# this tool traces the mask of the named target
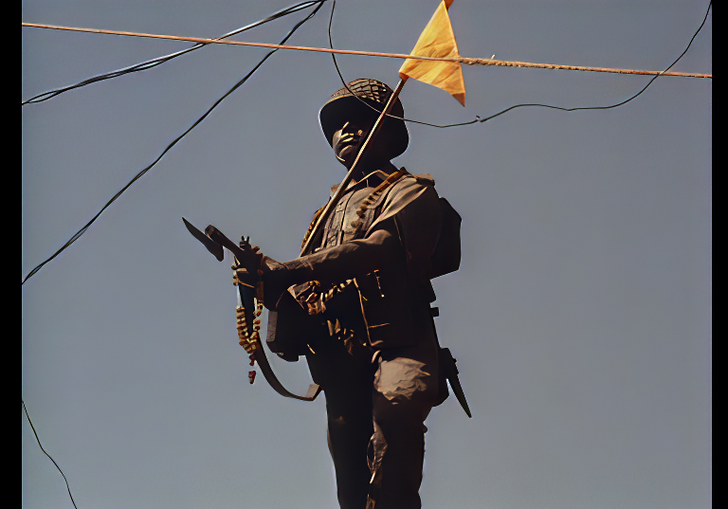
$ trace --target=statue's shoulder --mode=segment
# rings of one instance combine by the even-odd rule
[[[429,174],[414,174],[410,173],[405,169],[404,179],[403,177],[399,182],[405,182],[410,185],[417,184],[427,186],[434,186],[435,182],[434,178]]]
[[[417,181],[420,184],[431,186],[435,186],[435,181],[433,177],[429,174],[420,174],[416,175],[412,175]]]
[[[432,205],[432,200],[437,199],[438,194],[435,188],[435,180],[428,174],[413,174],[406,172],[399,180],[395,182],[386,198],[386,203],[397,206],[401,208],[410,203],[417,202],[425,206]]]

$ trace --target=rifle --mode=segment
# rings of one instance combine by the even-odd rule
[[[321,386],[312,383],[305,395],[299,395],[291,392],[285,388],[273,372],[258,335],[253,335],[254,310],[256,309],[256,300],[261,301],[256,296],[256,287],[246,282],[239,282],[238,287],[238,296],[240,305],[245,311],[245,325],[248,329],[247,331],[253,342],[251,350],[251,364],[257,363],[270,386],[279,394],[285,397],[306,401],[314,401],[321,391]],[[183,222],[190,233],[207,248],[210,253],[219,261],[224,261],[224,249],[227,249],[233,254],[240,265],[246,268],[253,278],[257,278],[260,267],[262,256],[245,241],[238,245],[226,237],[222,232],[212,225],[208,225],[204,234],[190,223],[183,217]]]

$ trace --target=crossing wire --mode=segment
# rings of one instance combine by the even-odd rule
[[[712,79],[712,74],[674,73],[669,71],[687,52],[695,39],[704,26],[712,7],[711,0],[703,21],[680,56],[663,71],[643,71],[622,69],[597,68],[577,66],[565,66],[554,64],[540,64],[510,61],[500,61],[492,59],[456,58],[443,58],[423,57],[399,54],[343,50],[336,50],[332,48],[316,48],[286,45],[285,43],[300,25],[318,12],[323,3],[319,3],[311,14],[301,22],[278,44],[254,43],[216,39],[206,39],[112,31],[96,29],[90,29],[23,23],[26,27],[76,31],[117,35],[158,38],[190,41],[201,45],[208,44],[225,44],[263,47],[272,49],[251,72],[215,103],[189,128],[179,136],[149,165],[140,172],[125,186],[110,199],[94,217],[50,257],[37,266],[22,280],[22,285],[46,264],[51,261],[78,239],[118,197],[155,165],[166,153],[203,120],[229,95],[246,81],[269,56],[281,49],[322,52],[333,54],[351,54],[395,58],[413,58],[425,60],[457,61],[473,65],[494,65],[602,72],[614,72],[624,74],[649,74],[654,77],[637,93],[625,100],[608,106],[575,107],[569,108],[537,103],[525,103],[514,105],[486,118],[477,117],[473,120],[455,124],[439,125],[408,119],[402,120],[443,128],[470,125],[490,120],[519,107],[534,106],[566,111],[610,109],[623,105],[639,96],[660,76],[680,76]],[[329,36],[331,28],[331,19],[329,25]]]
[[[48,259],[36,267],[23,279],[22,284],[29,278],[79,238],[100,215],[114,201],[132,184],[142,176],[163,157],[166,152],[210,114],[210,112],[228,96],[248,80],[256,70],[260,68],[267,59],[278,50],[274,49],[266,54],[252,70],[217,101],[186,131],[172,142],[155,161],[141,172],[121,190],[78,232],[60,249]],[[50,455],[43,446],[27,409],[25,402],[21,400],[24,413],[40,449],[50,460],[60,473],[65,483],[69,497],[73,506],[78,508],[73,497],[67,477],[56,461]],[[318,3],[315,9],[293,27],[283,39],[281,43],[287,41],[301,26],[315,15],[326,0],[322,0],[315,2],[309,2],[310,6]]]
[[[706,78],[712,79],[712,75],[702,74],[670,73],[669,71],[687,53],[698,34],[702,31],[712,7],[712,0],[709,4],[705,15],[700,25],[681,54],[663,71],[659,72],[649,71],[633,71],[632,74],[650,74],[654,75],[643,88],[628,98],[619,102],[604,106],[563,107],[539,103],[522,103],[514,105],[484,118],[476,115],[475,119],[463,122],[441,125],[407,118],[388,113],[386,116],[408,122],[438,128],[447,128],[470,125],[486,122],[517,108],[524,107],[539,107],[568,112],[591,110],[606,110],[621,106],[633,100],[639,96],[660,76],[684,76]],[[375,113],[380,114],[381,110],[375,106],[363,100],[350,89],[343,76],[336,59],[336,52],[333,48],[332,29],[336,0],[332,0],[332,7],[329,20],[328,35],[330,48],[334,50],[331,54],[334,66],[342,84],[351,94],[355,98],[368,108],[372,109]],[[530,67],[551,65],[549,64],[531,64]],[[612,70],[626,74],[627,70]],[[586,70],[585,67],[577,70]],[[610,72],[603,69],[602,72]]]
[[[172,149],[175,145],[198,125],[225,99],[246,82],[263,64],[267,59],[279,50],[279,48],[274,48],[269,52],[254,66],[252,70],[239,81],[228,91],[224,95],[214,102],[212,106],[186,130],[171,142],[154,161],[142,170],[136,175],[121,189],[79,230],[62,246],[55,253],[31,270],[28,274],[22,281],[21,286],[40,270],[48,263],[54,259],[83,235],[88,229],[112,203],[116,201],[127,189],[143,176],[162,159],[167,152]],[[324,2],[320,2],[316,6],[306,17],[295,25],[281,41],[281,45],[285,43],[302,25],[313,17],[319,10],[322,6]]]
[[[40,439],[33,423],[31,419],[24,400],[20,400],[22,401],[22,407],[27,420],[35,437],[36,441],[44,455],[49,458],[61,475],[65,483],[67,491],[74,508],[78,508],[72,494],[68,480],[66,476],[60,467],[57,463],[44,448],[40,441]]]
[[[23,107],[24,105],[43,102],[55,97],[65,92],[110,79],[132,73],[151,69],[166,62],[207,45],[207,43],[198,43],[183,50],[149,60],[107,73],[94,76],[81,81],[75,84],[42,93],[22,102]],[[227,33],[213,40],[217,41],[226,39],[233,36],[257,27],[269,22],[310,7],[318,3],[322,3],[328,0],[311,0],[288,7],[270,15],[268,17]]]

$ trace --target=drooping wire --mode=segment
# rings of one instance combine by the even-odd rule
[[[204,43],[198,43],[186,49],[152,59],[110,72],[94,76],[83,80],[75,84],[56,89],[39,94],[27,100],[22,102],[22,105],[44,102],[65,92],[103,81],[115,78],[136,72],[148,70],[178,57],[207,45]],[[280,18],[307,8],[317,4],[321,4],[327,0],[310,0],[286,8],[274,13],[263,19],[239,28],[217,38],[216,40],[223,40]]]
[[[49,454],[44,448],[40,441],[40,440],[29,414],[26,406],[23,399],[21,400],[23,409],[27,420],[29,424],[37,442],[41,450],[50,460],[55,466],[58,471],[59,471],[65,482],[68,494],[74,507],[77,508],[75,501],[71,492],[70,486],[67,477],[57,463]]]
[[[614,104],[603,106],[566,107],[537,103],[522,103],[511,106],[495,114],[482,118],[477,115],[475,119],[463,122],[441,125],[407,118],[388,113],[388,117],[416,124],[439,128],[446,128],[471,125],[488,121],[520,107],[540,107],[569,112],[585,110],[604,110],[619,107],[633,100],[639,96],[661,75],[669,71],[688,51],[697,36],[704,27],[712,7],[712,0],[710,0],[704,19],[690,40],[685,49],[670,65],[659,74],[652,77],[645,86],[636,93],[628,98]],[[336,59],[336,55],[332,53],[332,59],[337,73],[343,85],[351,94],[355,98],[378,114],[382,112],[377,107],[365,101],[352,92],[341,72]],[[332,0],[332,7],[328,27],[329,45],[333,50],[332,31],[332,26],[336,0]]]
[[[41,268],[54,259],[83,235],[87,230],[113,202],[117,199],[133,184],[142,177],[161,160],[163,156],[200,123],[225,99],[246,82],[263,64],[268,58],[278,51],[278,49],[274,49],[269,52],[239,81],[228,91],[221,97],[199,118],[186,130],[171,142],[154,161],[142,170],[135,176],[121,189],[100,209],[98,213],[94,216],[62,246],[52,255],[33,269],[30,272],[22,281],[21,287],[31,277],[37,273]],[[287,34],[282,40],[280,44],[284,44],[302,25],[313,17],[319,10],[326,0],[322,0],[318,2],[313,3],[317,6],[307,16],[296,24]]]

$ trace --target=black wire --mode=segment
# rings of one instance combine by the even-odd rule
[[[465,122],[442,125],[435,124],[402,117],[388,113],[386,116],[408,122],[439,128],[446,128],[471,125],[488,121],[515,109],[522,107],[539,107],[559,110],[569,112],[584,110],[603,110],[615,108],[623,105],[631,101],[641,95],[658,77],[667,72],[687,53],[693,42],[704,26],[712,7],[712,0],[711,0],[703,20],[699,27],[690,40],[686,48],[665,70],[651,78],[647,84],[635,94],[624,100],[614,104],[603,106],[570,107],[563,107],[539,103],[522,103],[511,106],[499,112],[484,118],[476,115],[475,119]],[[332,53],[332,57],[335,68],[338,75],[345,88],[357,99],[362,103],[376,112],[381,113],[379,109],[373,105],[363,100],[352,92],[345,80],[338,66],[336,59],[336,55]],[[328,31],[330,48],[334,50],[332,39],[331,30],[335,5],[335,0],[332,0],[332,8],[329,21]]]
[[[54,258],[79,238],[110,204],[114,201],[129,187],[149,170],[169,150],[184,136],[209,115],[209,113],[227,97],[249,79],[252,75],[277,49],[273,49],[241,80],[219,99],[186,131],[172,142],[155,161],[136,176],[109,201],[95,216],[60,249],[52,256],[32,270],[23,281],[23,283],[40,270],[43,266]],[[74,499],[66,476],[55,460],[51,457],[43,447],[30,417],[26,405],[22,399],[22,406],[37,442],[41,450],[52,462],[58,470],[63,478],[70,498],[75,509],[78,509]],[[282,40],[280,44],[284,44],[302,25],[313,17],[318,11],[326,0],[320,0],[315,2],[310,2],[310,5],[318,4],[315,9],[295,25]]]
[[[174,146],[193,129],[198,125],[226,98],[233,92],[245,83],[262,65],[269,57],[279,50],[279,47],[268,52],[259,63],[255,65],[251,71],[213,104],[208,110],[185,131],[169,144],[156,159],[133,178],[106,203],[92,219],[77,232],[59,249],[54,254],[34,268],[22,281],[22,285],[45,265],[51,261],[83,235],[86,231],[111,204],[133,184],[143,176]],[[282,45],[294,34],[296,30],[316,14],[326,0],[320,0],[313,11],[295,25],[281,41],[279,44]]]
[[[148,70],[190,52],[200,48],[210,43],[198,43],[186,49],[139,63],[117,70],[88,78],[75,84],[42,93],[22,102],[22,105],[44,102],[65,92],[110,79],[136,72]],[[217,38],[217,40],[222,40],[280,18],[286,15],[294,13],[317,4],[325,2],[327,0],[311,0],[291,6],[272,14],[268,17],[232,31]]]
[[[262,64],[269,57],[278,50],[274,49],[265,56],[258,65],[229,91],[213,104],[211,108],[186,131],[172,142],[154,161],[137,175],[123,188],[82,228],[54,254],[36,267],[22,280],[22,285],[46,264],[52,260],[79,238],[100,215],[109,206],[129,187],[149,170],[182,138],[207,117],[212,110],[229,95],[246,81]],[[458,123],[440,125],[388,114],[389,117],[413,123],[440,128],[446,128],[462,126],[485,122],[520,107],[539,107],[553,109],[568,112],[584,110],[604,110],[619,107],[633,100],[643,93],[661,74],[652,77],[642,89],[627,99],[611,105],[601,106],[573,107],[569,108],[539,103],[522,103],[511,106],[499,112],[484,118],[477,116],[474,120]],[[703,20],[701,24],[680,56],[662,72],[667,72],[686,54],[693,42],[704,26],[713,4],[711,0]],[[326,0],[321,0],[313,12],[293,28],[291,32],[282,40],[281,44],[285,43],[292,34],[306,21],[316,14]],[[336,0],[332,0],[332,7],[328,27],[329,43],[333,50],[333,45],[331,32]],[[331,54],[337,72],[344,87],[349,88],[338,66],[335,55]],[[376,107],[360,99],[357,95],[352,93],[353,96],[378,113],[382,113]]]
[[[27,420],[32,430],[36,440],[41,450],[51,461],[55,466],[60,473],[63,478],[67,488],[68,494],[74,507],[77,509],[75,501],[72,495],[68,481],[66,476],[55,460],[50,456],[44,448],[41,443],[38,435],[30,417],[26,406],[23,399],[21,399],[24,412]]]

